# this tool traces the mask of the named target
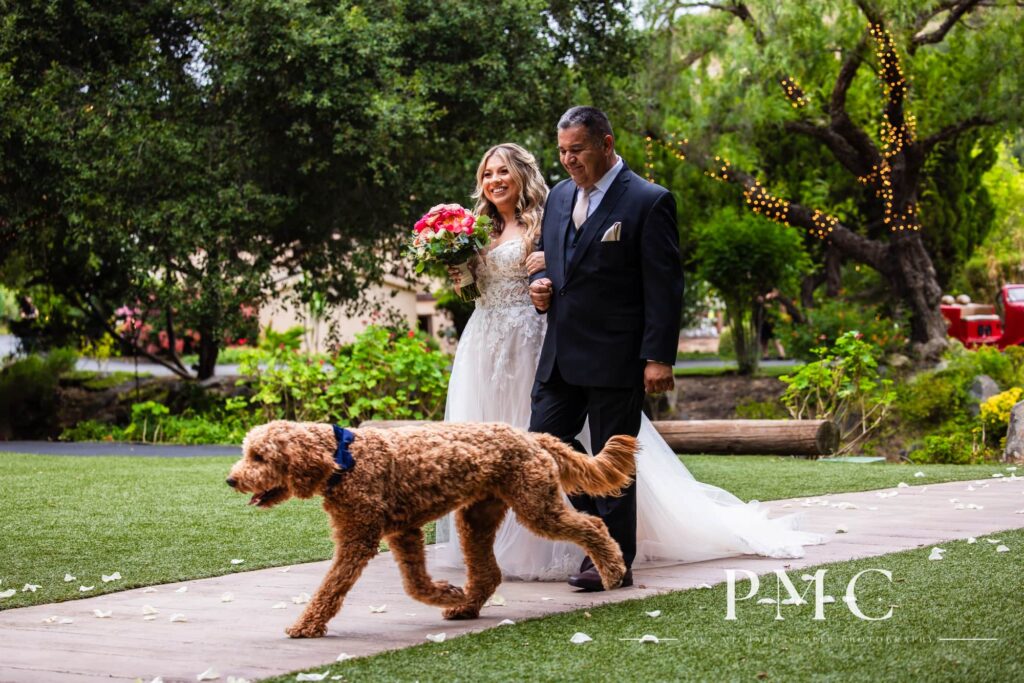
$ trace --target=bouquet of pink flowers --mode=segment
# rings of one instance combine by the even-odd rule
[[[486,216],[474,216],[472,212],[457,204],[440,204],[431,209],[414,225],[414,232],[409,245],[409,252],[417,259],[416,272],[420,274],[429,263],[438,263],[459,268],[460,297],[467,302],[479,297],[480,293],[468,265],[469,259],[485,247],[490,241],[491,219]]]

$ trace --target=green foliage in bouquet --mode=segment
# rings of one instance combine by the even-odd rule
[[[831,349],[823,347],[816,350],[819,360],[802,366],[795,374],[779,377],[787,386],[781,400],[794,419],[829,419],[835,422],[840,431],[840,454],[849,452],[870,433],[881,425],[888,414],[896,397],[892,381],[880,377],[878,369],[877,348],[863,339],[855,330],[841,335]]]
[[[241,370],[255,390],[250,403],[257,408],[261,420],[286,419],[345,423],[351,424],[368,419],[438,419],[444,414],[450,357],[430,346],[421,333],[398,334],[383,327],[369,326],[352,343],[319,360],[284,350],[274,354],[264,367],[253,361],[243,363]]]

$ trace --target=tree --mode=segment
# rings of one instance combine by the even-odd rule
[[[774,220],[800,228],[823,241],[822,259],[837,274],[842,259],[869,265],[883,276],[895,297],[911,310],[911,338],[924,357],[933,357],[945,344],[945,324],[938,310],[941,284],[921,231],[928,190],[940,186],[935,170],[949,167],[929,162],[943,154],[974,155],[974,143],[985,129],[1012,130],[1019,127],[1024,40],[1018,28],[1024,12],[1018,3],[974,0],[935,0],[927,2],[818,1],[801,3],[719,1],[651,3],[649,17],[672,73],[658,70],[648,78],[668,83],[650,103],[647,129],[666,152],[697,164],[711,176],[741,188],[748,207]],[[795,140],[812,141],[820,151],[816,164],[797,154],[785,183],[744,170],[759,167],[765,158],[792,147]],[[766,153],[757,143],[779,148]],[[878,82],[864,77],[870,68]]]
[[[517,0],[496,4],[394,0],[371,3],[284,0],[111,2],[99,5],[0,0],[0,104],[5,112],[0,123],[0,264],[19,273],[19,285],[47,288],[113,334],[145,324],[162,328],[170,352],[154,355],[130,335],[119,335],[140,352],[186,376],[174,344],[189,330],[197,339],[200,378],[209,377],[225,337],[250,308],[269,296],[282,275],[303,275],[302,297],[320,296],[331,305],[350,303],[382,275],[399,237],[424,208],[440,200],[467,200],[476,161],[485,148],[503,139],[546,140],[576,83],[601,91],[607,75],[628,71],[635,34],[622,3],[596,0],[548,4],[533,0]]]
[[[756,371],[761,354],[760,338],[764,318],[766,297],[774,290],[790,292],[798,288],[800,278],[810,265],[799,235],[792,231],[781,231],[764,218],[748,213],[742,213],[736,207],[727,207],[697,229],[696,263],[698,276],[712,285],[720,294],[725,304],[740,373],[751,374]]]

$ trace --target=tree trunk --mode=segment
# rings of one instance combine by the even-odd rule
[[[942,291],[937,279],[937,274],[919,233],[913,232],[894,239],[889,246],[883,273],[889,281],[897,298],[907,304],[911,311],[911,333],[910,338],[916,353],[921,360],[936,361],[946,347],[947,329],[939,308]]]
[[[197,379],[201,381],[208,379],[214,376],[217,357],[219,353],[219,345],[214,338],[212,334],[205,332],[201,332],[199,344],[199,357],[197,373]]]

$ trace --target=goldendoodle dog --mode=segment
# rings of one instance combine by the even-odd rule
[[[628,436],[614,436],[596,458],[580,454],[554,436],[517,430],[505,424],[441,423],[385,429],[369,428],[346,430],[327,424],[275,421],[252,429],[243,441],[243,457],[232,467],[227,483],[238,491],[253,494],[249,504],[268,508],[293,497],[324,496],[323,506],[330,517],[336,546],[332,566],[302,616],[285,632],[292,637],[323,637],[328,621],[337,614],[344,598],[385,538],[402,574],[405,589],[414,599],[445,608],[445,619],[474,619],[501,581],[501,573],[492,550],[496,532],[510,506],[522,524],[543,537],[572,541],[584,548],[596,566],[606,589],[618,588],[626,570],[620,549],[600,519],[576,511],[565,502],[561,491],[613,496],[630,481],[635,469],[636,440]],[[457,508],[456,523],[468,571],[465,589],[432,579],[427,572],[421,526]]]

